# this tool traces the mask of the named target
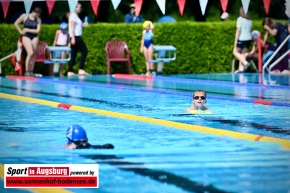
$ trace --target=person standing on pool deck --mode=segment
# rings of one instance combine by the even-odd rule
[[[89,75],[84,69],[85,62],[87,55],[88,50],[87,49],[86,45],[82,39],[81,37],[82,35],[82,28],[87,26],[89,24],[85,23],[84,22],[83,24],[78,15],[80,14],[82,7],[80,3],[77,3],[75,10],[70,14],[69,19],[69,32],[71,39],[71,59],[69,63],[69,67],[67,75],[70,76],[75,76],[75,74],[73,71],[73,67],[77,55],[77,51],[80,50],[81,52],[80,66],[79,68],[78,75]]]
[[[114,147],[112,144],[96,145],[91,145],[88,141],[87,135],[85,130],[84,129],[84,128],[79,125],[71,125],[67,130],[66,134],[67,142],[65,148],[70,149],[114,149]]]
[[[41,21],[40,16],[42,12],[42,10],[39,6],[33,9],[33,11],[29,14],[23,14],[15,21],[14,25],[19,33],[22,35],[22,42],[27,53],[27,56],[25,62],[25,76],[31,76],[33,77],[37,75],[33,74],[33,73],[35,62],[36,50],[39,42],[39,38],[38,36],[40,32],[41,28]],[[21,31],[20,25],[19,27],[20,22],[24,24],[24,27]]]
[[[195,110],[208,111],[212,111],[205,106],[205,105],[207,101],[206,100],[206,92],[203,90],[196,90],[193,95],[192,102],[195,105],[191,107],[186,110],[186,112],[197,111]]]
[[[146,74],[147,76],[151,75],[154,69],[154,67],[153,63],[147,61],[153,59],[153,55],[154,51],[153,48],[154,26],[152,22],[150,21],[146,21],[143,23],[143,27],[142,38],[141,43],[140,52],[143,53],[146,61],[146,70],[147,70]]]

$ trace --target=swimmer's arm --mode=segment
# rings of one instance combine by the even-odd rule
[[[103,145],[91,145],[92,148],[97,149],[114,149],[114,145],[110,144],[105,144]]]
[[[19,25],[21,23],[23,23],[25,17],[27,17],[27,14],[22,14],[14,23],[14,25],[18,32],[22,35],[24,34]]]
[[[142,33],[142,37],[141,42],[140,52],[143,53],[144,41],[144,37],[145,29]]]
[[[193,110],[196,110],[194,106],[191,107],[185,110],[185,112],[189,112]]]

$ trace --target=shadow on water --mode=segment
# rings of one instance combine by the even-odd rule
[[[118,157],[114,155],[82,155],[83,157],[98,161],[114,166],[121,170],[126,171],[134,172],[135,174],[150,178],[151,179],[159,182],[162,183],[174,185],[182,189],[190,192],[201,193],[207,192],[222,193],[226,193],[226,192],[218,189],[212,185],[206,184],[204,184],[197,182],[192,181],[185,177],[183,177],[164,171],[155,170],[143,167],[143,163],[135,163],[129,162],[125,160],[121,157]]]
[[[20,127],[8,124],[2,123],[0,123],[0,129],[1,131],[16,132],[23,132],[27,129],[24,127]]]

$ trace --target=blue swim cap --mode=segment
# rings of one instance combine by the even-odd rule
[[[256,30],[255,30],[251,32],[252,38],[258,38],[258,37],[260,34],[260,32]]]
[[[67,23],[66,22],[62,22],[60,25],[60,29],[63,30],[67,30]]]
[[[89,140],[88,139],[86,133],[86,132],[83,127],[82,127],[79,125],[71,125],[67,130],[66,134],[67,142],[68,146],[70,143],[71,145],[73,141]]]

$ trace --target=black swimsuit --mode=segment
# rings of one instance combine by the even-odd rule
[[[36,19],[34,20],[29,19],[29,16],[24,23],[24,28],[33,29],[37,29],[37,26],[38,24]],[[23,35],[24,36],[30,38],[31,40],[39,35],[37,34],[28,32]]]

